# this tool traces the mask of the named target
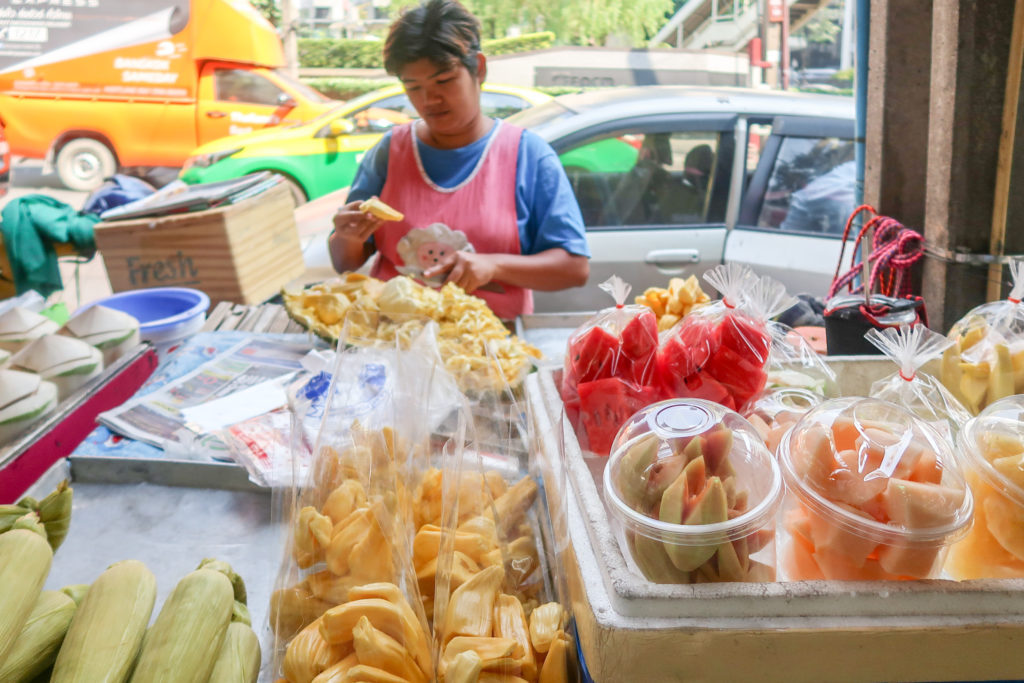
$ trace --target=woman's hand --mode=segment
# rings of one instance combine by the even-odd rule
[[[371,214],[359,211],[360,201],[354,201],[340,207],[333,217],[334,233],[337,238],[352,242],[363,243],[379,228],[383,220]]]
[[[493,255],[464,251],[456,251],[439,263],[423,271],[423,277],[432,278],[447,271],[445,282],[451,282],[459,286],[467,293],[471,293],[489,283],[495,278],[497,271],[497,266]]]

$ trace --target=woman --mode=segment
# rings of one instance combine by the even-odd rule
[[[486,75],[486,59],[479,51],[478,20],[455,0],[431,0],[406,12],[392,25],[384,47],[385,69],[400,78],[411,103],[421,118],[389,131],[361,162],[348,196],[351,201],[336,213],[329,247],[336,271],[358,269],[375,251],[380,254],[371,274],[386,280],[413,265],[423,280],[454,283],[487,301],[498,316],[506,320],[532,311],[532,289],[551,291],[585,284],[589,273],[589,252],[579,208],[555,151],[535,134],[483,115],[480,105],[480,89]],[[408,239],[438,223],[446,225],[473,249],[419,249],[419,263],[408,263],[399,252],[409,256]],[[358,209],[360,202],[374,195],[404,214],[404,220],[387,223]]]

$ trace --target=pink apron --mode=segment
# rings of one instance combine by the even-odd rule
[[[379,198],[404,213],[404,221],[385,223],[373,234],[379,257],[372,273],[374,277],[386,280],[398,275],[395,265],[405,265],[397,251],[397,243],[409,230],[439,222],[454,230],[464,232],[477,253],[521,254],[516,206],[515,187],[519,145],[522,128],[499,122],[476,166],[467,179],[453,188],[442,188],[431,181],[423,169],[416,144],[413,123],[394,128],[390,144],[387,176]],[[504,292],[477,290],[474,295],[482,298],[501,319],[509,320],[534,310],[531,290],[496,282]]]

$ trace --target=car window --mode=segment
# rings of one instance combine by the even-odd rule
[[[487,116],[503,119],[524,109],[530,106],[530,103],[517,96],[503,93],[488,92],[484,91],[481,95],[481,108],[483,113]]]
[[[246,70],[236,69],[216,69],[214,73],[215,96],[218,101],[238,102],[279,107],[279,99],[282,95],[287,96],[285,92],[264,76]]]
[[[355,125],[353,133],[358,134],[365,134],[370,133],[379,134],[385,132],[395,126],[411,120],[418,116],[405,94],[401,93],[382,99],[358,109],[349,115]]]
[[[574,190],[587,227],[670,225],[695,225],[722,218],[709,216],[708,205],[718,159],[720,132],[687,131],[683,132],[639,133],[621,132],[588,141],[564,151],[560,157]]]
[[[852,141],[833,137],[823,138],[788,137],[783,139],[770,176],[758,220],[757,226],[789,231],[841,235],[847,219],[855,207],[855,178],[854,145]]]

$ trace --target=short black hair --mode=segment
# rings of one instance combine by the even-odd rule
[[[473,76],[477,75],[477,54],[480,50],[480,24],[476,17],[456,0],[427,0],[419,5],[405,10],[391,26],[384,47],[384,65],[388,74],[395,75],[405,66],[413,62],[426,58],[440,67],[449,67],[459,63],[465,66]]]

